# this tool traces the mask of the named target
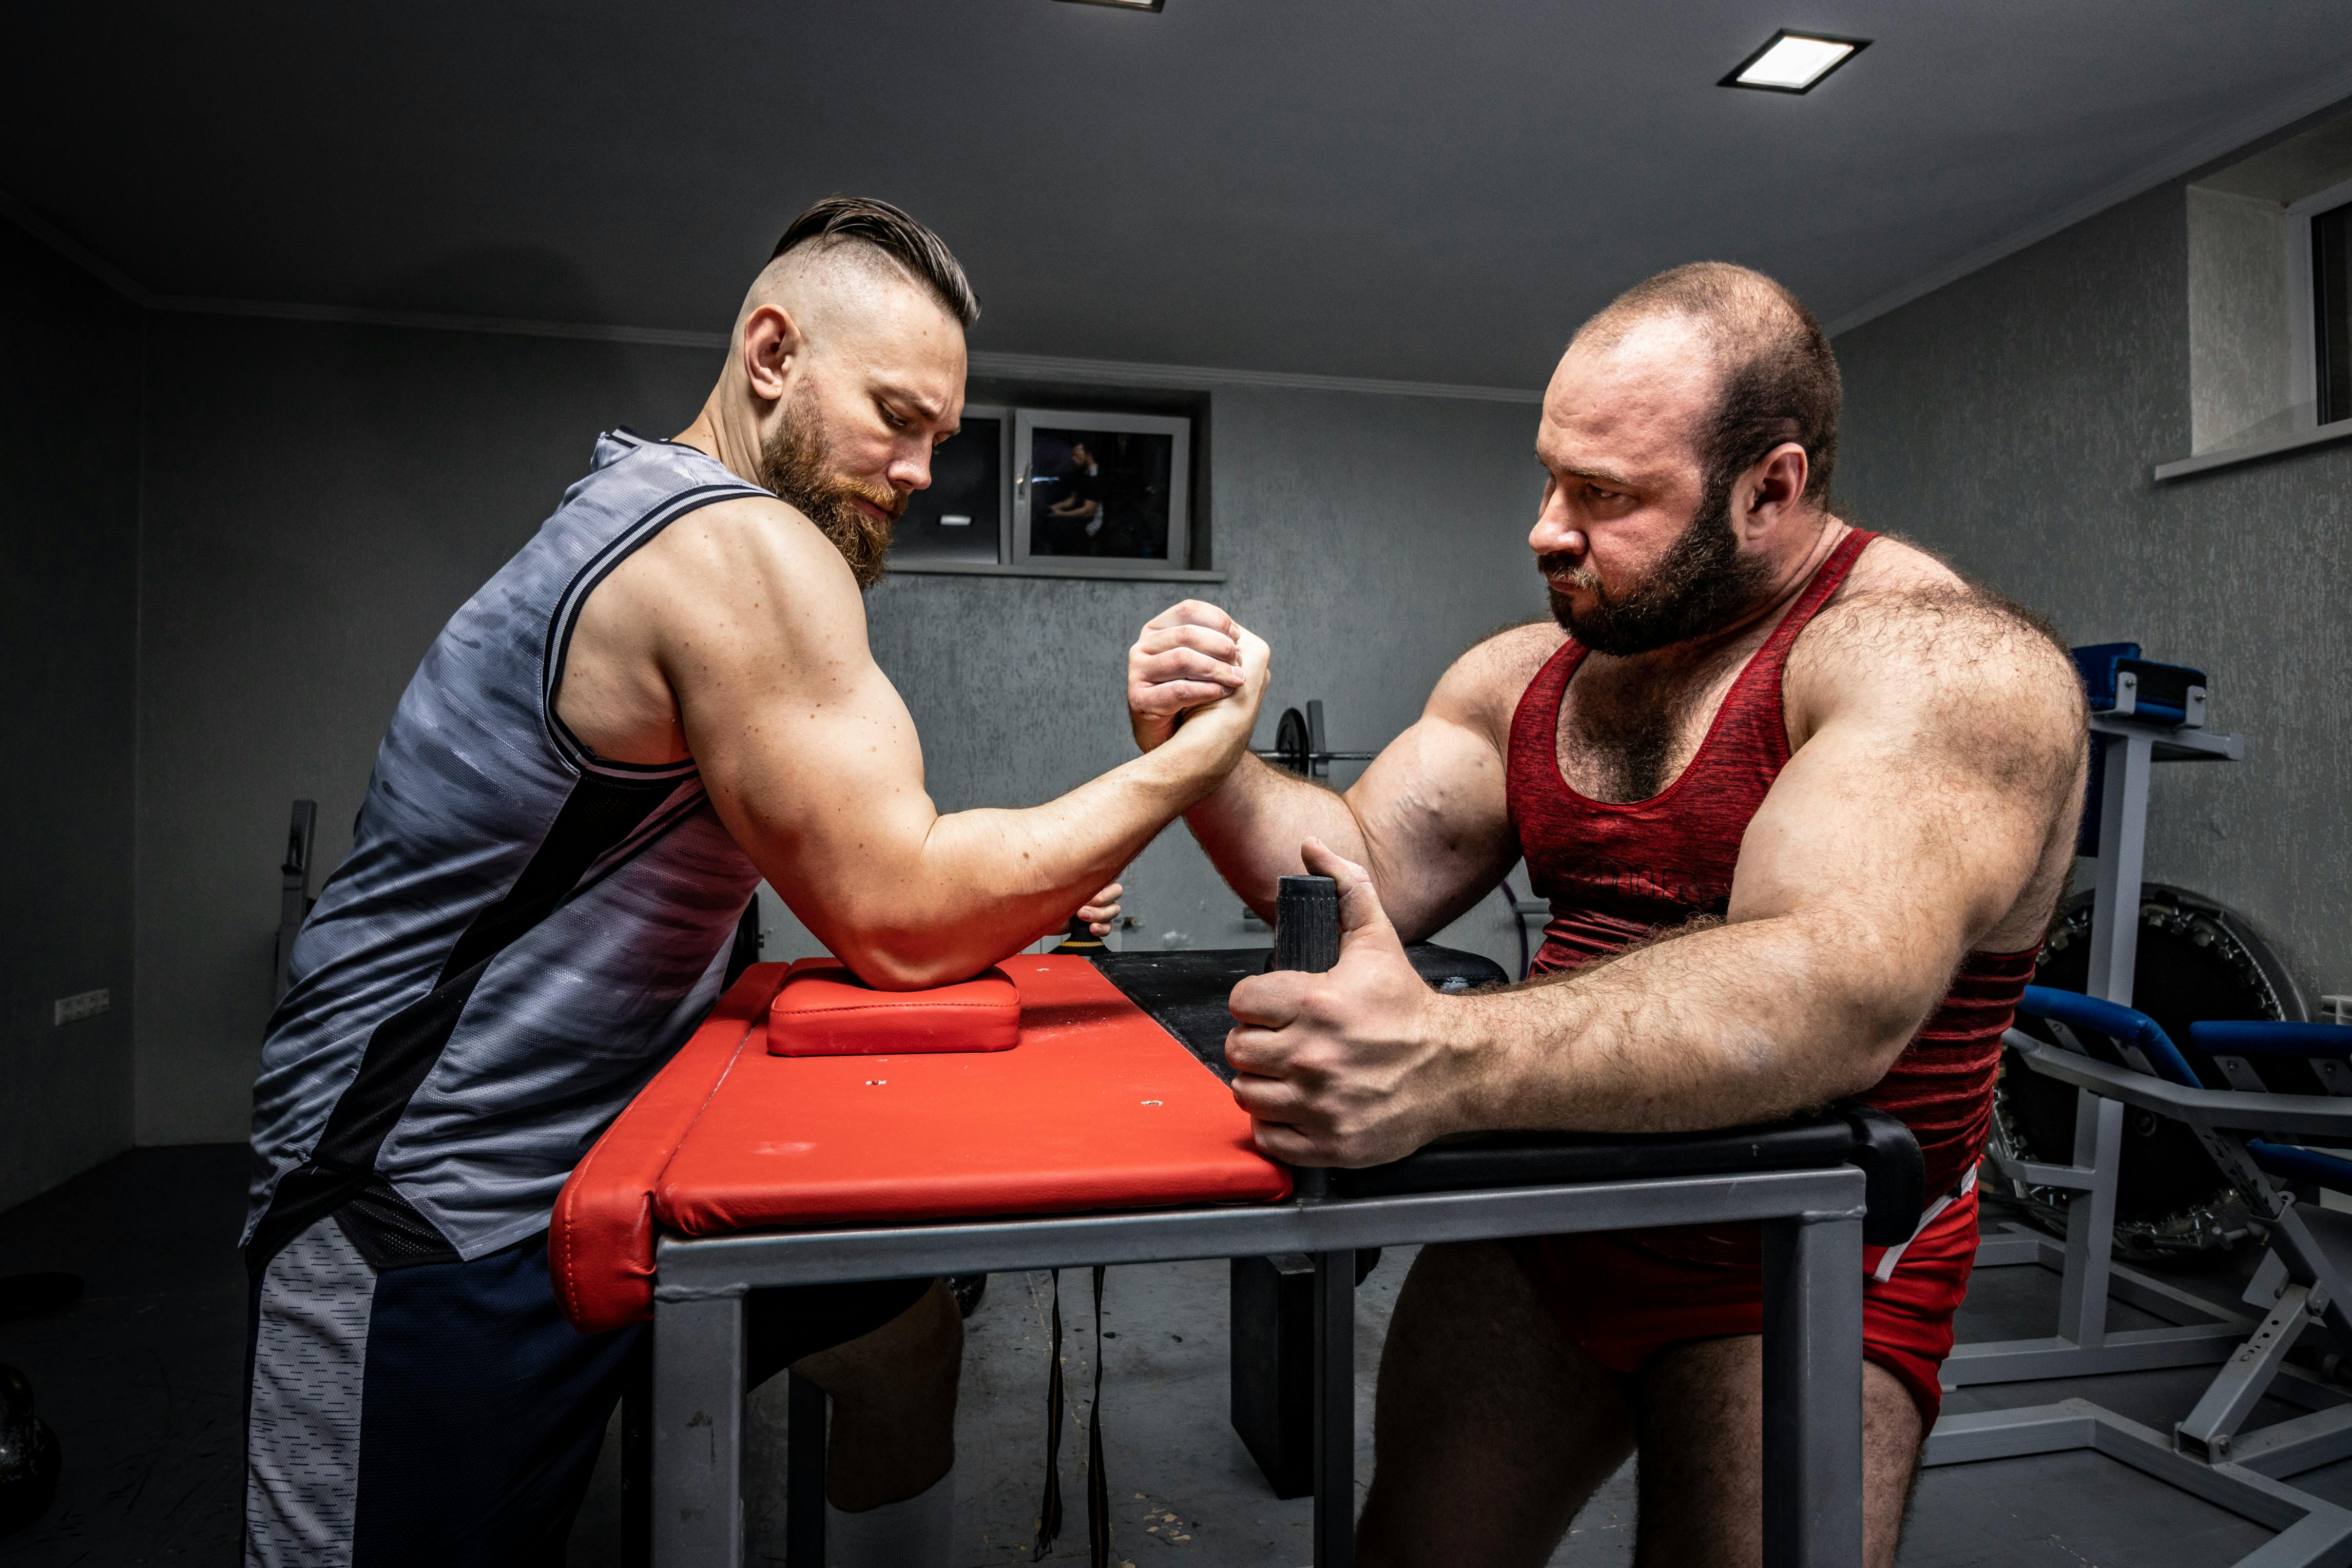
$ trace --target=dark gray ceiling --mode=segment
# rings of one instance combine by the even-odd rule
[[[1038,0],[720,0],[690,6],[461,5],[31,5],[16,4],[0,61],[0,188],[158,293],[667,329],[720,329],[781,225],[806,201],[836,190],[887,196],[934,225],[961,254],[986,305],[977,349],[1502,385],[1536,385],[1572,325],[1621,287],[1660,267],[1705,256],[1746,260],[1783,277],[1831,320],[1854,316],[2052,218],[2352,89],[2352,9],[2342,0],[1804,1],[1802,5],[1509,0],[1170,0],[1160,16]],[[1723,90],[1713,83],[1782,23],[1877,40],[1810,97]]]

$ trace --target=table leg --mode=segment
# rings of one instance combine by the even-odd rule
[[[654,1549],[658,1568],[741,1568],[743,1558],[742,1440],[745,1375],[744,1297],[739,1294],[683,1301],[656,1299],[654,1329]]]
[[[788,1372],[787,1433],[786,1568],[824,1568],[826,1517],[824,1491],[827,1448],[827,1396],[815,1383],[797,1374]]]
[[[1356,1252],[1352,1249],[1314,1255],[1315,1417],[1313,1559],[1314,1568],[1352,1568],[1354,1472],[1354,1303]]]
[[[1767,1568],[1860,1568],[1863,1560],[1862,1358],[1862,1228],[1860,1217],[1778,1219],[1763,1223],[1763,1561]]]

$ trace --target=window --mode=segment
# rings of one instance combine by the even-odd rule
[[[2326,424],[2352,418],[2352,199],[2309,216],[2309,250],[2312,277],[2312,360],[2316,423]]]
[[[2323,428],[2352,419],[2352,180],[2341,180],[2285,204],[2292,391],[2304,429]]]
[[[896,571],[1070,577],[1216,580],[1220,574],[1195,568],[1192,486],[1195,449],[1193,417],[1182,414],[978,404],[964,409],[960,432],[936,449],[930,487],[915,495],[898,526],[888,564]]]
[[[1013,559],[1182,564],[1187,560],[1190,445],[1190,421],[1164,416],[1024,410],[1016,413]]]
[[[925,563],[989,564],[1003,560],[1007,537],[1005,454],[1009,410],[987,406],[966,406],[958,433],[933,452],[930,487],[914,494],[896,528],[890,564],[901,568]]]
[[[2156,465],[2153,477],[2161,482],[2308,446],[2352,439],[2352,115],[2341,115],[2265,147],[2239,162],[2207,173],[2186,187],[2190,451],[2188,455]]]

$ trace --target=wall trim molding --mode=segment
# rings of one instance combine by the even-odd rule
[[[2352,64],[2347,64],[2299,94],[2172,149],[2050,215],[1898,287],[1828,322],[1824,329],[1832,339],[1895,310],[2088,219],[2352,96]]]
[[[974,351],[969,356],[972,374],[1154,387],[1257,387],[1538,405],[1543,395],[1540,390],[1129,361],[1119,361],[992,351]]]
[[[140,308],[161,313],[203,315],[306,323],[474,333],[721,351],[730,340],[724,332],[646,328],[165,294],[149,288],[26,206],[11,193],[0,189],[0,214]],[[1155,388],[1253,387],[1537,405],[1542,401],[1539,390],[977,350],[969,355],[971,374]]]
[[[2242,445],[2220,448],[2155,465],[2152,470],[2153,481],[2161,484],[2209,471],[2254,462],[2284,453],[2352,439],[2352,418]]]

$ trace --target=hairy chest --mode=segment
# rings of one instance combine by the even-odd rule
[[[1744,648],[1690,670],[1662,672],[1643,669],[1638,662],[1588,656],[1562,695],[1554,743],[1560,776],[1571,789],[1591,800],[1620,803],[1647,800],[1668,789],[1696,758],[1745,674],[1755,649]],[[1777,670],[1760,673],[1743,695],[1742,714],[1749,722],[1781,724]],[[1769,674],[1771,691],[1760,689],[1760,680]]]

